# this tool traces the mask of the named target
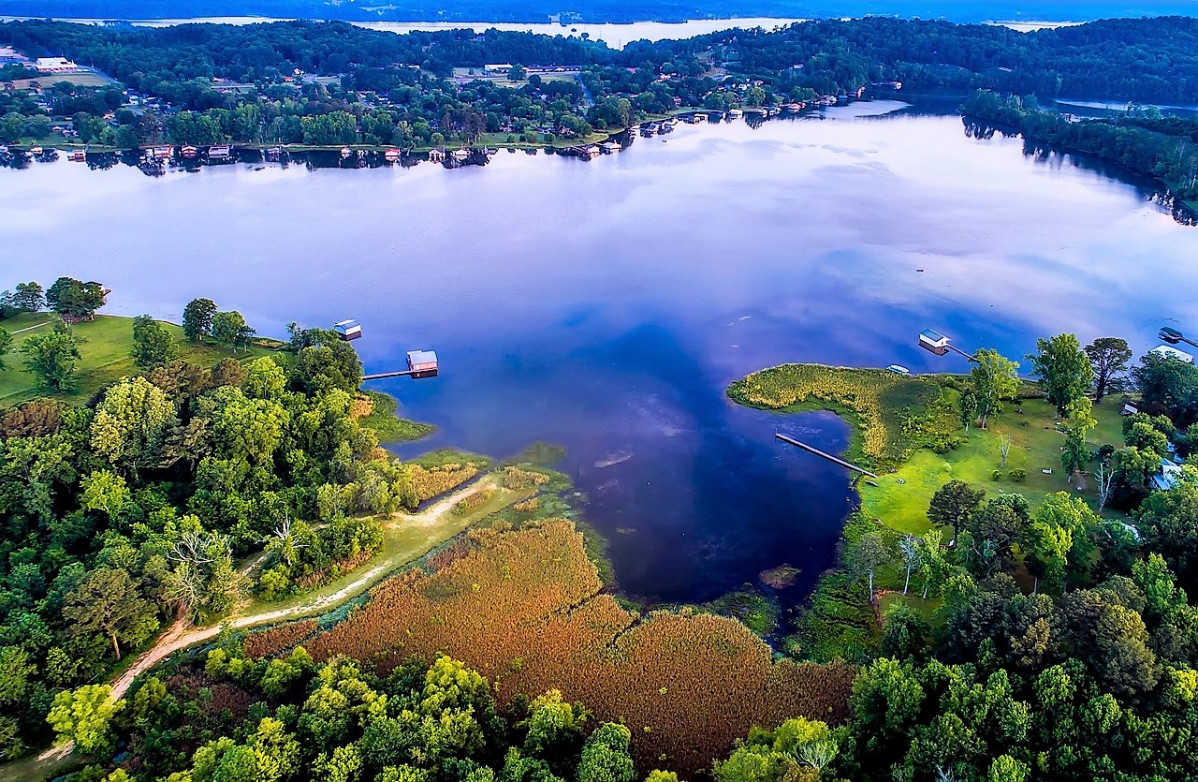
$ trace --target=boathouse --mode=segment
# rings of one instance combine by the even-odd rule
[[[949,338],[942,334],[931,329],[925,329],[919,333],[919,343],[921,347],[937,355],[944,356],[949,350]]]
[[[443,163],[445,160],[445,152],[441,149],[431,149],[428,154],[428,160],[432,163]]]
[[[415,373],[434,373],[438,371],[438,360],[435,351],[429,350],[414,350],[407,353],[407,361],[409,370]]]
[[[343,341],[351,341],[362,337],[362,330],[360,324],[355,320],[351,319],[347,319],[334,324],[334,330]]]

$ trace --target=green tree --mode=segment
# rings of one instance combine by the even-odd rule
[[[932,496],[927,513],[929,520],[942,527],[949,526],[953,527],[954,541],[970,515],[977,509],[985,495],[985,490],[976,489],[963,481],[953,480],[940,487]]]
[[[975,365],[970,373],[977,400],[980,429],[985,429],[989,418],[1000,413],[1002,400],[1012,398],[1018,390],[1019,384],[1017,374],[1018,364],[1004,357],[993,349],[981,349],[974,355]]]
[[[549,759],[561,757],[573,751],[582,738],[587,714],[581,704],[565,702],[559,690],[551,690],[534,700],[530,707],[530,715],[526,722],[527,732],[523,748],[525,752]]]
[[[192,300],[185,306],[182,317],[182,326],[186,339],[195,342],[202,342],[204,337],[211,335],[214,317],[217,312],[217,306],[213,300],[206,298],[197,298]]]
[[[101,631],[111,641],[115,660],[121,660],[121,642],[136,644],[145,640],[157,627],[153,606],[139,595],[136,584],[126,571],[106,568],[99,568],[89,573],[87,579],[68,595],[63,614],[71,622],[70,629],[73,634],[84,635]]]
[[[960,400],[960,406],[961,422],[963,427],[967,433],[978,416],[978,400],[976,394],[971,390],[966,390],[961,393]]]
[[[84,685],[76,690],[59,692],[46,719],[57,734],[60,742],[73,741],[78,749],[85,754],[100,754],[111,747],[110,721],[125,707],[125,700],[113,700],[111,687],[107,685]]]
[[[45,300],[50,309],[68,321],[92,320],[96,311],[103,306],[105,298],[104,288],[97,282],[84,282],[68,277],[61,277],[46,291]]]
[[[849,546],[845,554],[846,565],[851,573],[858,578],[867,577],[870,604],[877,602],[874,590],[874,575],[877,568],[889,563],[893,558],[889,549],[882,537],[876,533],[866,533]]]
[[[1070,475],[1080,473],[1090,461],[1090,452],[1087,442],[1088,435],[1099,423],[1092,413],[1092,405],[1089,399],[1084,396],[1079,396],[1069,401],[1066,406],[1064,427],[1066,436],[1061,456],[1063,469]]]
[[[45,306],[45,297],[43,289],[39,283],[32,281],[27,283],[19,283],[15,286],[12,301],[13,305],[23,312],[37,312]]]
[[[241,313],[234,311],[218,312],[212,316],[211,337],[217,342],[231,346],[235,352],[240,348],[248,347],[249,342],[255,333],[253,329],[249,327]]]
[[[604,723],[589,736],[582,750],[577,771],[577,782],[634,782],[636,777],[634,765],[630,753],[631,732],[623,725],[612,723]]]
[[[75,386],[75,376],[77,363],[81,358],[78,341],[64,324],[59,323],[51,333],[33,335],[24,340],[19,349],[24,358],[25,369],[36,376],[38,389],[51,393],[59,393],[73,390]]]
[[[1097,338],[1083,349],[1091,365],[1094,379],[1095,403],[1100,403],[1111,388],[1127,370],[1129,362],[1133,354],[1125,339],[1113,337]]]
[[[119,468],[127,469],[136,474],[138,470],[156,465],[160,460],[166,435],[176,422],[175,409],[163,391],[141,377],[135,377],[121,382],[109,389],[96,411],[91,426],[91,446],[97,454]]]
[[[1087,355],[1081,348],[1075,335],[1066,333],[1051,338],[1037,340],[1037,353],[1029,355],[1033,374],[1038,377],[1050,403],[1054,405],[1060,415],[1066,415],[1070,403],[1086,394],[1094,379],[1094,371]]]
[[[11,350],[13,339],[12,334],[0,326],[0,371],[6,370],[7,366],[5,360],[6,357]]]
[[[133,346],[130,354],[136,366],[145,370],[164,365],[173,360],[177,355],[177,349],[170,333],[162,324],[154,320],[148,315],[142,315],[133,320]]]

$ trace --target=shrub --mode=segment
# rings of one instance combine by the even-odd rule
[[[996,482],[1001,480],[1002,476],[1002,472],[998,469],[994,469],[991,474],[991,479]]]
[[[1017,468],[1010,470],[1008,474],[1011,479],[1016,482],[1022,482],[1026,480],[1027,474],[1025,469],[1021,468]]]

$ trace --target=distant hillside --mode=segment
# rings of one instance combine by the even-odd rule
[[[434,20],[544,22],[556,16],[565,21],[609,22],[666,21],[716,17],[755,16],[813,18],[876,14],[945,19],[964,22],[994,20],[1056,20],[1086,21],[1100,18],[1169,15],[1198,15],[1198,3],[1193,0],[1000,0],[993,2],[946,0],[683,0],[643,0],[634,4],[616,0],[485,0],[369,0],[84,0],[0,0],[0,15],[73,18],[137,19],[255,15],[294,18],[415,21]]]

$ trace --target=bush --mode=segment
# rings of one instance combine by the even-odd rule
[[[1021,468],[1016,468],[1011,470],[1010,470],[1008,474],[1011,480],[1018,482],[1025,482],[1027,475],[1026,470]]]
[[[1001,480],[1002,474],[1000,470],[996,469],[991,472],[991,477],[993,481],[997,481]]]

